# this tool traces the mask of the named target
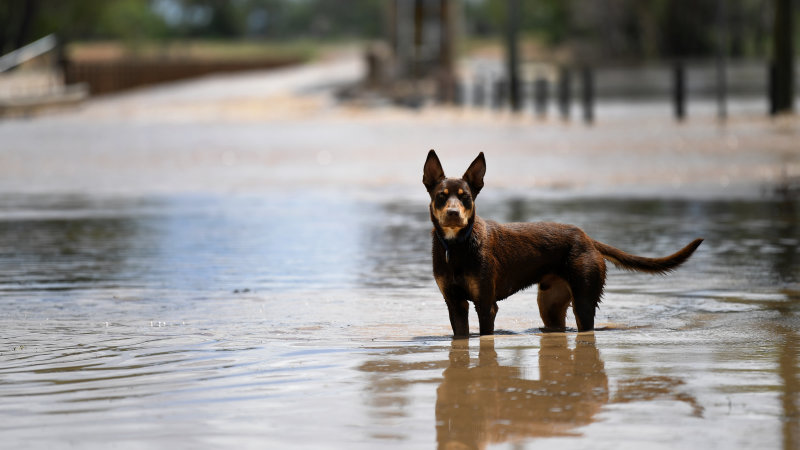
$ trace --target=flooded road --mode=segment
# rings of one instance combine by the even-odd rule
[[[657,277],[611,269],[594,333],[540,333],[535,287],[500,303],[496,336],[452,341],[446,309],[431,275],[429,220],[422,185],[419,197],[406,199],[387,188],[361,195],[298,191],[219,195],[86,196],[82,195],[3,195],[0,202],[0,433],[7,448],[209,447],[280,448],[543,448],[555,445],[561,448],[799,448],[800,430],[800,204],[795,200],[668,200],[597,198],[541,198],[494,191],[483,193],[477,208],[483,217],[504,221],[552,220],[580,225],[594,238],[648,257],[672,253],[696,237],[707,239],[690,261],[671,276]]]

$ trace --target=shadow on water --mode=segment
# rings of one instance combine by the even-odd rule
[[[60,202],[57,210],[34,204],[34,208],[21,209],[8,204],[2,205],[3,218],[0,222],[0,291],[66,290],[78,287],[99,288],[122,284],[125,274],[135,273],[134,268],[126,264],[129,254],[137,252],[137,247],[146,246],[147,237],[142,235],[138,223],[126,217],[89,215],[85,212],[94,208],[94,202],[84,198],[72,197]]]

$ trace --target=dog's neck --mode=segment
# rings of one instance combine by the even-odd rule
[[[437,223],[435,223],[434,232],[445,251],[445,260],[449,263],[450,246],[457,245],[466,242],[472,234],[475,222],[475,215],[466,227],[455,234],[455,238],[447,239],[443,233],[442,227]]]

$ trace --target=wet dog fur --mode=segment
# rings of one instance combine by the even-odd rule
[[[571,304],[579,331],[594,330],[595,312],[602,298],[606,274],[606,259],[623,269],[658,274],[670,272],[686,261],[703,241],[699,238],[672,255],[661,258],[649,258],[633,255],[593,239],[576,226],[549,222],[503,224],[483,219],[476,214],[475,200],[483,187],[486,168],[484,153],[480,153],[461,178],[446,178],[436,152],[430,150],[423,169],[423,182],[430,196],[430,217],[433,224],[432,237],[433,275],[446,303],[454,336],[467,337],[469,333],[468,315],[469,301],[473,302],[478,315],[481,335],[493,334],[498,301],[535,284],[539,284],[538,305],[545,330],[564,331],[567,311]]]

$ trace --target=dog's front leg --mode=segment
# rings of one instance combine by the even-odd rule
[[[469,308],[467,299],[462,290],[452,283],[452,278],[440,275],[434,275],[435,280],[444,298],[448,308],[450,321],[454,336],[457,338],[468,337],[469,333],[469,329],[468,316]]]
[[[489,274],[478,277],[466,277],[466,285],[470,298],[473,302],[479,318],[480,330],[480,335],[489,335],[494,334],[494,322],[498,309],[495,293],[494,286],[492,282],[493,277]]]
[[[468,315],[469,309],[468,302],[465,298],[461,298],[445,295],[445,300],[448,307],[451,326],[454,334],[454,338],[466,338],[469,334],[469,326]]]

